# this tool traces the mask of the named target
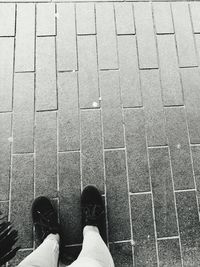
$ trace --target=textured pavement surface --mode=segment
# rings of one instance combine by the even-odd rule
[[[107,230],[109,245],[117,267],[165,267],[200,267],[200,236],[199,213],[200,179],[200,3],[196,2],[158,3],[55,3],[46,4],[0,3],[0,207],[14,223],[19,232],[21,249],[17,256],[9,266],[14,266],[34,249],[35,245],[30,213],[31,204],[34,198],[42,194],[50,197],[60,212],[60,219],[64,228],[67,256],[72,260],[77,256],[82,240],[80,224],[80,209],[79,204],[81,189],[89,183],[96,184],[104,195],[107,213]]]

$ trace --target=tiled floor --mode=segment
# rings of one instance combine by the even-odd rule
[[[32,226],[30,218],[30,208],[33,198],[42,194],[50,196],[60,211],[60,217],[66,232],[67,257],[73,259],[79,250],[82,240],[80,226],[80,213],[79,200],[82,187],[89,183],[96,184],[104,195],[107,209],[107,225],[109,245],[117,267],[149,267],[154,266],[165,267],[200,267],[200,233],[198,201],[200,194],[200,3],[195,2],[161,3],[132,3],[96,3],[20,4],[0,4],[0,173],[0,209],[4,210],[19,230],[21,249],[11,266],[15,266],[23,257],[31,252],[34,247]]]

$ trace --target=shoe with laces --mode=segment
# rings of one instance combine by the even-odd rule
[[[105,209],[103,200],[101,195],[99,191],[96,187],[92,185],[88,185],[83,189],[81,197],[81,201],[82,219],[82,227],[89,226],[94,226],[98,227],[100,233],[104,240],[105,241],[106,240],[105,227]]]
[[[39,242],[43,242],[44,239],[50,234],[58,234],[60,235],[61,230],[60,226],[58,222],[58,218],[57,213],[53,206],[51,202],[47,197],[41,196],[34,200],[32,207],[32,217],[35,228],[36,235],[39,241]]]

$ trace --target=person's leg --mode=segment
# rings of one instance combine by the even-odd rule
[[[38,240],[41,244],[37,249],[21,262],[18,266],[21,267],[58,267],[59,250],[59,246],[61,233],[61,229],[57,219],[57,213],[54,209],[51,202],[48,198],[42,196],[35,199],[32,206],[32,215],[33,223],[35,227],[35,232]]]
[[[101,267],[114,267],[114,263],[111,255],[108,248],[104,242],[100,234],[102,234],[102,230],[105,219],[105,210],[103,201],[100,193],[95,186],[88,186],[83,190],[81,198],[82,213],[83,235],[83,243],[82,250],[79,256],[75,262],[70,265],[72,267],[82,267],[86,266]]]
[[[89,258],[93,260],[98,262],[100,266],[105,267],[114,267],[114,263],[112,257],[108,248],[104,242],[101,236],[97,227],[93,226],[87,226],[84,228],[83,235],[84,237],[82,250],[78,258],[78,261],[82,262],[81,261],[87,259],[85,258]]]
[[[59,251],[59,239],[60,239],[58,234],[49,234],[45,239],[41,245],[28,256],[17,266],[20,267],[57,267],[58,265]]]

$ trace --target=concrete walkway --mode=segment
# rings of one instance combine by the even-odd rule
[[[104,195],[107,213],[107,229],[109,245],[117,267],[200,267],[200,236],[199,213],[200,177],[200,2],[176,2],[134,3],[124,3],[17,3],[0,3],[0,207],[14,223],[19,232],[21,249],[16,258],[9,266],[14,266],[35,248],[30,212],[32,200],[39,195],[46,195],[53,199],[55,206],[59,209],[61,222],[66,231],[66,257],[68,261],[73,260],[79,251],[82,240],[80,224],[80,211],[79,202],[81,190],[88,183],[96,184]]]

